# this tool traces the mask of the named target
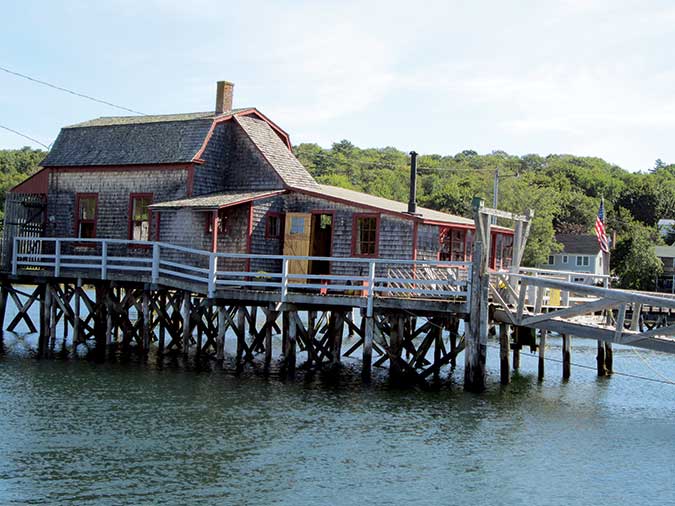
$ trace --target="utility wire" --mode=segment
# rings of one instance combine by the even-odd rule
[[[20,136],[30,140],[44,147],[48,150],[51,148],[47,145],[27,135],[3,125],[0,125],[0,128],[4,129],[13,133]]]
[[[147,114],[128,108],[103,100],[93,97],[62,87],[34,78],[30,76],[13,71],[1,66],[0,65],[0,70],[12,75],[58,90],[83,98],[106,105],[125,111],[144,116]]]

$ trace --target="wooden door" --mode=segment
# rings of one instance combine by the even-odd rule
[[[283,254],[287,256],[309,256],[310,252],[311,236],[311,227],[312,215],[309,213],[286,213],[284,247]],[[289,262],[289,274],[308,274],[309,260],[293,260]],[[293,279],[291,283],[304,283],[304,279]]]

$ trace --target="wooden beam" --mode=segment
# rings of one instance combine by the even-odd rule
[[[523,326],[533,326],[538,323],[549,320],[568,318],[583,315],[600,311],[617,306],[619,304],[615,301],[604,299],[580,304],[566,308],[532,316],[522,319],[521,324]]]

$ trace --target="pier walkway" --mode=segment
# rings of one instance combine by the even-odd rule
[[[222,361],[227,350],[226,335],[235,336],[236,362],[243,364],[260,356],[268,368],[272,360],[272,335],[282,334],[282,368],[292,373],[299,352],[306,352],[306,367],[332,366],[361,349],[364,379],[370,377],[371,367],[387,364],[393,379],[423,383],[439,376],[444,365],[454,365],[460,352],[465,351],[465,388],[482,391],[486,382],[485,361],[489,331],[499,329],[502,365],[501,383],[509,383],[512,351],[514,368],[519,366],[518,349],[527,344],[539,350],[541,376],[548,332],[563,336],[563,372],[568,378],[572,335],[599,341],[598,371],[611,372],[611,343],[675,354],[674,298],[609,288],[607,276],[580,277],[579,273],[518,268],[529,227],[517,225],[513,267],[506,272],[486,269],[489,245],[479,239],[489,237],[488,213],[480,213],[476,221],[487,230],[474,244],[474,262],[330,257],[303,257],[214,253],[164,243],[107,239],[14,237],[9,263],[1,275],[0,318],[3,330],[40,332],[38,355],[46,356],[55,351],[58,324],[63,326],[63,348],[70,333],[72,352],[79,344],[93,342],[98,359],[122,349],[146,353],[154,346],[159,354],[175,353],[203,355]],[[19,311],[11,321],[5,322],[6,305],[11,300]],[[40,322],[33,322],[29,312],[34,303],[40,305]],[[344,335],[356,336],[356,343],[346,350],[341,346]],[[328,266],[323,273],[312,273],[312,265]],[[268,270],[251,269],[264,262]],[[84,286],[94,287],[94,297]]]

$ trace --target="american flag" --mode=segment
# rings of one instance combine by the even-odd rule
[[[606,232],[604,224],[604,199],[601,199],[601,201],[598,213],[595,224],[595,231],[601,250],[605,253],[609,253],[609,241]]]

